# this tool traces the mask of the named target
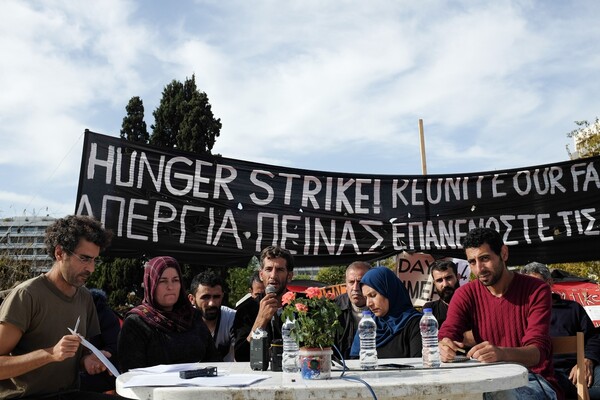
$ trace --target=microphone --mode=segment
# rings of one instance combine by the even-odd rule
[[[265,289],[265,294],[267,294],[276,293],[277,291],[276,287],[272,285],[267,285]]]

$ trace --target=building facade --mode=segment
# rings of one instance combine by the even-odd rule
[[[0,256],[11,258],[21,262],[26,262],[30,264],[30,269],[34,274],[48,271],[52,265],[52,259],[47,255],[44,240],[46,228],[56,220],[50,217],[13,217],[0,219]]]

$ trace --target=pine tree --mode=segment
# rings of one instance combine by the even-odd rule
[[[150,143],[159,146],[179,149],[199,154],[206,153],[210,154],[217,138],[220,134],[221,124],[220,119],[215,119],[207,95],[197,89],[194,75],[190,78],[186,78],[184,83],[174,80],[164,88],[160,104],[154,112],[155,123],[152,127],[153,132],[150,139]]]
[[[127,115],[123,118],[122,127],[120,133],[121,138],[134,142],[146,144],[149,142],[149,135],[146,124],[144,121],[144,108],[142,100],[137,96],[131,98],[126,108]]]

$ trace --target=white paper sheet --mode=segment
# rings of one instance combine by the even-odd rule
[[[71,333],[77,335],[81,340],[82,345],[91,350],[93,354],[97,356],[98,358],[116,378],[121,374],[115,367],[101,351],[97,349],[94,345],[89,342],[81,335],[71,328],[67,328]]]
[[[123,388],[145,386],[199,386],[222,387],[238,387],[247,386],[266,379],[270,377],[269,375],[241,374],[235,374],[213,377],[202,377],[190,379],[181,379],[178,372],[168,372],[170,373],[152,374],[145,373],[131,377],[130,379],[123,383]]]
[[[159,373],[176,372],[194,369],[197,369],[201,367],[200,363],[181,363],[179,364],[162,364],[150,367],[140,368],[131,369],[132,372],[140,372],[153,373],[157,374]],[[218,370],[218,373],[222,373],[224,371]]]

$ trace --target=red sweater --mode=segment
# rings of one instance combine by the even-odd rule
[[[462,341],[464,332],[472,329],[475,341],[479,343],[487,341],[493,345],[504,347],[521,347],[533,345],[539,349],[540,355],[540,362],[529,370],[542,376],[556,389],[559,400],[562,394],[554,375],[552,360],[552,349],[549,331],[551,316],[551,291],[549,286],[539,279],[515,273],[507,291],[502,297],[497,297],[491,294],[486,287],[477,280],[468,283],[459,288],[455,293],[450,303],[446,320],[439,331],[439,339],[447,337],[455,341]]]

